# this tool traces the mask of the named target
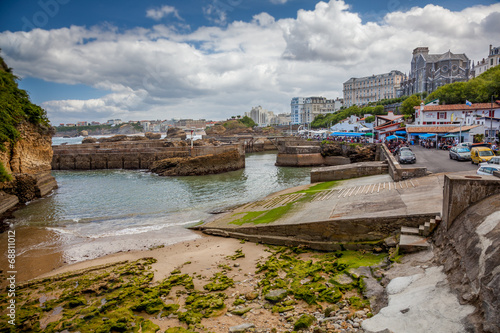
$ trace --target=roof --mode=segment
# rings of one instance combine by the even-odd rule
[[[496,108],[500,108],[500,100],[497,100],[494,104],[488,103],[476,103],[471,106],[464,104],[437,105],[428,105],[424,106],[424,112],[437,111],[452,111],[471,110],[469,111],[475,110],[479,110]],[[414,109],[419,109],[421,106],[415,106]]]
[[[389,124],[386,123],[380,126],[378,126],[373,129],[378,130],[380,130],[388,128],[392,126],[397,126],[395,127],[400,128],[400,123],[394,123],[392,122]]]
[[[402,118],[405,116],[403,115],[399,115],[389,114],[387,115],[376,115],[377,118],[380,118],[391,121]]]
[[[460,126],[456,125],[458,126],[428,126],[410,127],[406,127],[407,132],[410,133],[455,133],[460,131]],[[480,126],[479,125],[476,125],[472,126],[462,126],[461,128],[462,132],[464,132],[476,127]]]
[[[426,61],[429,62],[436,62],[444,60],[449,60],[458,59],[466,62],[467,61],[469,60],[467,56],[464,54],[455,54],[449,51],[446,52],[442,54],[421,54]]]

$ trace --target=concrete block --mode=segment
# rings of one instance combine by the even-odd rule
[[[430,233],[430,222],[425,222],[424,227],[424,236],[428,236]]]
[[[424,234],[424,225],[420,225],[418,229],[419,229],[419,235],[423,236]]]

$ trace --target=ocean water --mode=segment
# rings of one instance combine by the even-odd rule
[[[60,252],[64,261],[71,263],[123,251],[145,249],[157,246],[170,244],[199,237],[197,233],[188,230],[186,226],[192,225],[211,217],[210,212],[260,199],[271,193],[310,182],[310,168],[275,167],[276,154],[272,153],[247,154],[245,169],[217,175],[185,177],[160,177],[145,171],[113,170],[85,171],[53,171],[59,186],[50,196],[35,201],[15,212],[15,219],[11,221],[13,230],[18,230],[19,237],[30,237],[34,234],[49,234],[51,237],[41,237],[35,241],[27,241],[19,240],[18,256],[34,256],[51,251]]]

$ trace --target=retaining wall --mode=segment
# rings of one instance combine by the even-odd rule
[[[382,148],[380,152],[382,160],[386,160],[388,163],[388,170],[390,175],[393,179],[396,182],[401,180],[413,178],[422,177],[427,175],[427,168],[423,167],[402,168],[400,164],[386,146],[383,143],[381,146]]]
[[[358,163],[336,166],[325,167],[313,169],[311,172],[311,183],[322,182],[355,178],[366,176],[379,175],[388,173],[388,165],[383,162],[361,162]]]
[[[375,218],[343,219],[296,224],[270,225],[229,228],[211,228],[197,227],[205,233],[219,236],[239,238],[251,241],[275,245],[295,246],[306,245],[312,249],[330,251],[345,249],[369,249],[380,244],[386,238],[395,234],[404,226],[417,227],[435,217],[436,213],[431,214],[407,215]]]

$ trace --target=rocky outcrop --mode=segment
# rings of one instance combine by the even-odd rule
[[[187,136],[184,130],[181,130],[183,129],[172,127],[174,128],[169,128],[167,132],[167,138],[170,139],[174,139],[174,138],[178,139],[185,140]]]
[[[159,140],[161,138],[161,134],[159,133],[146,132],[145,135],[146,138],[152,140]]]
[[[326,157],[331,156],[340,156],[345,157],[350,159],[351,163],[375,161],[376,149],[376,144],[361,144],[353,143],[349,144],[333,143],[328,143],[321,146],[321,152],[322,156]]]
[[[225,133],[226,132],[226,128],[223,126],[219,124],[216,124],[216,125],[209,127],[205,130],[206,134],[209,135],[221,135]]]
[[[444,270],[452,286],[459,294],[463,303],[468,303],[475,306],[476,310],[470,320],[474,326],[473,332],[500,332],[500,200],[500,193],[489,197],[464,210],[449,226],[445,223],[441,224],[435,236],[435,243],[438,248],[438,259],[444,266]]]
[[[3,214],[17,205],[17,203],[24,203],[45,195],[58,186],[54,178],[50,175],[53,152],[51,146],[52,129],[41,126],[37,126],[27,122],[23,122],[16,127],[22,136],[13,144],[5,142],[6,149],[2,153],[0,150],[0,160],[8,173],[12,175],[12,180],[8,182],[0,183],[0,214]]]
[[[232,150],[218,154],[211,154],[203,156],[179,158],[170,158],[158,161],[153,164],[151,171],[162,176],[186,176],[199,175],[216,174],[240,169],[245,167],[245,156],[237,150]]]

